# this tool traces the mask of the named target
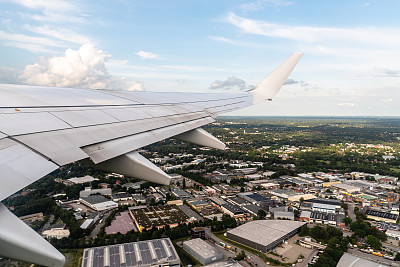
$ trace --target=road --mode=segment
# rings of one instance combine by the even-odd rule
[[[382,247],[383,247],[390,250],[394,252],[400,252],[400,247],[391,245],[392,244],[382,243]]]
[[[255,263],[256,266],[261,267],[267,266],[267,264],[259,257],[247,251],[245,251],[247,258],[254,263]],[[222,240],[213,234],[212,233],[209,228],[205,228],[206,236],[207,238],[211,238],[215,240],[218,244],[221,242],[226,243],[226,241]],[[230,244],[232,252],[233,251],[235,251],[240,252],[242,249],[231,244]],[[233,253],[232,255],[234,255]]]
[[[386,259],[382,257],[367,253],[362,252],[358,250],[350,249],[347,252],[355,256],[372,261],[390,266],[400,266],[399,264],[391,260]]]
[[[350,202],[346,202],[348,205],[348,213],[349,217],[353,220],[351,221],[356,221],[356,216],[354,212],[355,204],[356,203]]]
[[[101,228],[104,224],[106,220],[107,217],[111,214],[112,210],[108,211],[100,220],[102,220],[102,222],[97,224],[93,230],[89,235],[89,237],[93,237],[97,236],[97,235],[99,232]]]
[[[299,262],[294,266],[299,267],[307,267],[308,265],[311,261],[314,256],[317,255],[318,251],[317,249],[314,249],[308,256],[304,258],[302,262]]]
[[[42,234],[43,232],[43,231],[47,230],[51,223],[54,220],[54,216],[55,215],[51,214],[48,220],[38,231],[38,233]]]

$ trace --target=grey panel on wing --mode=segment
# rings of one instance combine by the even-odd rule
[[[52,112],[53,115],[72,126],[73,127],[77,127],[95,125],[111,123],[119,122],[120,121],[106,113],[101,110],[92,110],[68,111]]]
[[[124,105],[139,104],[137,101],[125,99],[120,97],[104,93],[100,90],[83,89],[65,88],[21,85],[7,85],[1,84],[0,87],[1,96],[0,101],[0,107],[18,108],[27,107],[44,107],[67,106],[90,106],[113,105]]]
[[[203,126],[214,121],[211,117],[207,117],[182,123],[178,123],[173,125],[137,134],[128,136],[105,142],[103,142],[84,147],[82,149],[92,160],[96,164],[126,153],[130,152],[139,148],[162,140],[176,135],[182,132],[184,132]]]
[[[209,116],[205,113],[193,113],[195,114],[178,115],[124,122],[76,128],[57,131],[53,131],[26,135],[16,136],[14,138],[44,155],[61,166],[70,163],[74,161],[81,160],[89,156],[80,148],[89,145],[133,135],[157,129],[202,118]],[[135,150],[133,149],[120,154],[122,154]]]
[[[34,263],[39,265],[60,267],[64,265],[65,259],[63,255],[49,243],[45,240],[37,233],[13,214],[0,202],[0,255],[9,258],[21,260],[27,262]]]
[[[146,113],[144,109],[138,108],[139,107],[131,108],[126,107],[124,108],[111,108],[103,109],[103,113],[104,112],[117,119],[120,121],[128,121],[144,119],[148,118],[152,118],[152,115]]]
[[[2,176],[1,179],[8,182],[2,182],[0,188],[0,201],[17,191],[22,189],[28,185],[59,167],[57,165],[49,161],[23,145],[7,138],[0,140],[0,172]]]
[[[16,135],[55,130],[66,129],[71,128],[71,126],[54,116],[47,112],[33,113],[26,113],[21,112],[13,114],[0,114],[0,131],[6,134],[11,136]]]
[[[216,115],[221,114],[238,109],[239,109],[253,105],[247,102],[243,101],[241,102],[237,102],[225,105],[216,106],[205,109],[211,113],[216,114]]]

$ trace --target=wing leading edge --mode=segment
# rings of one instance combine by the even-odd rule
[[[169,184],[170,177],[135,151],[141,147],[171,137],[201,145],[224,149],[225,145],[200,127],[214,121],[217,115],[272,99],[278,92],[301,57],[303,53],[294,53],[255,88],[247,92],[232,94],[155,93],[151,92],[130,92],[60,88],[49,88],[33,86],[0,85],[0,169],[2,176],[0,183],[0,201],[13,194],[61,166],[76,161],[81,161],[98,168],[164,184]],[[47,248],[42,241],[24,241],[23,253],[12,253],[8,250],[0,249],[0,255],[46,266],[63,266],[64,257],[54,249],[51,253],[45,253]],[[5,247],[18,246],[21,234],[32,235],[31,229],[23,224],[13,224],[13,226],[0,227],[0,244]],[[18,219],[4,207],[0,207],[0,216],[8,221]]]

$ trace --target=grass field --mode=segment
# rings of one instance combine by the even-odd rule
[[[62,252],[64,255],[66,259],[66,263],[65,263],[64,267],[77,267],[81,266],[83,254],[83,249],[72,249],[68,250],[63,250]]]

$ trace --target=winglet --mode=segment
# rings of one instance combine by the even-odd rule
[[[253,95],[253,104],[257,104],[266,100],[271,100],[279,91],[282,86],[285,82],[292,71],[303,54],[302,52],[295,52],[274,71],[252,90],[248,92]]]

